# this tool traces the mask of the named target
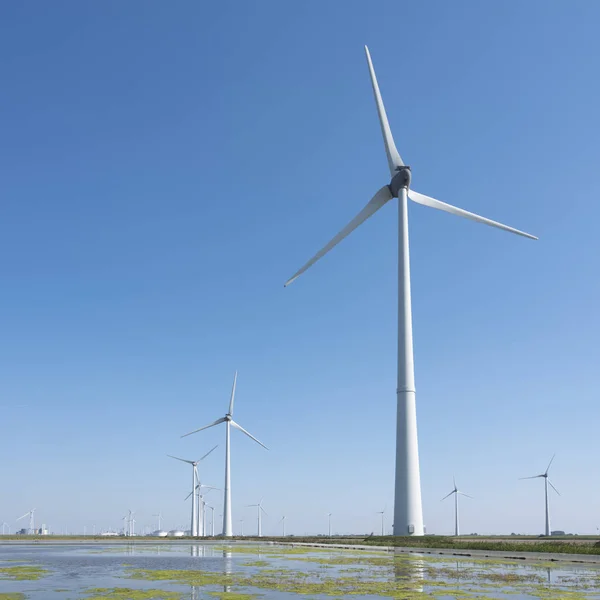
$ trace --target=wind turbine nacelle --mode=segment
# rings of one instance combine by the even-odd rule
[[[398,168],[391,181],[389,187],[393,197],[398,197],[399,193],[402,188],[409,189],[411,181],[411,171],[409,166],[404,165],[404,166]]]

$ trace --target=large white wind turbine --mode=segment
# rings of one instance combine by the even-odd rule
[[[18,521],[26,517],[27,516],[29,516],[29,529],[28,533],[33,536],[35,533],[34,519],[35,507],[17,519],[16,521]]]
[[[190,531],[191,536],[198,537],[198,510],[196,492],[195,494],[196,488],[199,483],[199,479],[197,465],[218,447],[215,446],[201,458],[195,461],[184,459],[170,455],[167,456],[185,463],[192,465],[193,478],[193,482],[191,494],[193,496],[192,501],[192,509]]]
[[[549,537],[551,533],[550,529],[549,504],[548,486],[549,484],[558,495],[561,495],[556,488],[549,479],[548,475],[549,469],[555,457],[554,454],[545,472],[541,474],[535,476],[520,478],[522,480],[527,479],[540,478],[544,478],[545,492],[545,535]]]
[[[231,502],[230,461],[230,427],[232,426],[245,434],[264,448],[268,450],[268,448],[232,419],[237,378],[237,370],[234,377],[229,406],[229,410],[225,416],[206,426],[200,428],[182,436],[184,437],[223,423],[226,424],[225,474],[224,499],[223,522],[223,535],[230,538],[233,534],[232,527]]]
[[[458,495],[462,495],[472,499],[472,497],[458,490],[455,479],[453,476],[454,489],[447,495],[442,499],[442,501],[454,494],[455,498],[454,497],[455,503],[455,536],[457,537],[460,535],[459,520]]]
[[[404,163],[396,149],[368,49],[365,47],[366,55],[391,177],[390,182],[381,188],[355,218],[285,283],[286,287],[367,219],[393,198],[399,198],[399,274],[398,367],[397,402],[397,426],[394,525],[394,535],[424,535],[418,450],[414,373],[408,226],[408,200],[533,239],[538,239],[531,235],[411,190],[411,170]]]
[[[262,506],[262,497],[258,504],[252,505],[247,505],[247,507],[257,507],[257,537],[262,537],[262,526],[261,513],[264,513],[267,517],[268,515]]]

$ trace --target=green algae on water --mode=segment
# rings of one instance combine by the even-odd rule
[[[209,592],[209,596],[210,595],[221,600],[254,600],[261,596],[257,594],[249,594],[233,592]]]
[[[127,588],[94,588],[87,590],[87,593],[92,595],[87,596],[85,600],[182,600],[183,593],[166,591],[158,589],[146,589],[142,590]]]
[[[23,600],[25,599],[25,595],[21,593],[4,593],[0,592],[0,600]]]
[[[21,581],[22,580],[37,580],[44,576],[48,571],[40,567],[34,566],[14,566],[12,567],[0,567],[0,580],[4,579]]]

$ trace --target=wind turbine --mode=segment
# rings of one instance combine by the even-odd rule
[[[397,418],[394,529],[394,535],[424,535],[418,450],[415,391],[410,276],[408,225],[408,200],[533,239],[537,237],[445,203],[410,189],[411,170],[401,159],[394,142],[368,49],[365,45],[366,55],[391,177],[390,182],[379,189],[366,206],[325,246],[285,283],[285,287],[290,284],[361,224],[393,198],[399,198],[399,270],[398,274],[399,288]]]
[[[206,503],[203,496],[201,492],[202,488],[208,488],[208,492],[212,489],[218,489],[218,488],[198,483],[196,486],[196,500],[198,531],[197,535],[202,537],[205,535],[204,530],[204,517],[205,519],[204,510],[204,506]],[[192,495],[191,491],[184,500],[185,502]],[[197,478],[198,482],[199,480],[198,476]]]
[[[214,507],[207,504],[205,506],[211,510],[211,537],[213,537],[215,536],[214,529]]]
[[[262,506],[262,502],[263,500],[262,497],[258,504],[252,505],[247,505],[247,507],[257,507],[257,530],[258,534],[257,537],[262,537],[261,520],[261,512],[265,512],[264,513],[267,517],[268,515],[267,513]]]
[[[158,518],[158,530],[156,531],[161,531],[161,527],[162,517],[161,511],[160,510],[158,514],[154,514],[151,516],[154,516]]]
[[[382,538],[385,534],[384,523],[384,517],[386,508],[385,507],[382,511],[378,511],[378,515],[379,513],[381,516],[381,534]]]
[[[198,514],[197,499],[195,491],[199,481],[197,465],[218,447],[215,446],[201,458],[195,461],[184,459],[170,455],[167,456],[185,463],[192,465],[193,482],[191,494],[192,496],[192,510],[191,517],[190,534],[195,537],[198,536]]]
[[[460,535],[459,524],[458,496],[459,494],[472,499],[472,497],[458,490],[455,479],[453,476],[454,489],[447,495],[443,499],[442,497],[442,501],[454,494],[455,496],[454,501],[455,499],[455,536],[457,537]]]
[[[244,530],[243,526],[244,522],[244,519],[240,519],[241,533],[240,532],[241,537],[244,537]]]
[[[27,516],[29,516],[29,529],[28,533],[33,536],[35,532],[34,521],[34,513],[36,509],[34,508],[27,512],[16,520],[17,521],[21,520]]]
[[[328,537],[331,538],[331,519],[332,513],[328,513]]]
[[[268,448],[232,419],[237,376],[236,370],[234,377],[229,406],[229,409],[225,416],[206,426],[200,428],[182,436],[184,437],[223,423],[227,424],[226,425],[225,474],[224,497],[223,524],[223,535],[230,538],[233,534],[232,525],[231,504],[230,459],[230,430],[231,426],[239,430],[264,448],[268,450]]]
[[[6,534],[5,533],[5,527],[9,528],[8,529],[8,533],[10,536],[10,526],[8,523],[4,522],[3,522],[1,526],[2,526],[2,535]]]
[[[550,529],[549,504],[548,485],[550,485],[555,492],[560,496],[560,494],[556,488],[549,479],[548,475],[549,469],[555,457],[554,454],[545,472],[541,474],[534,476],[529,477],[519,478],[520,480],[538,478],[544,478],[545,486],[545,535],[549,537],[551,533]]]
[[[284,515],[280,521],[280,522],[282,525],[282,537],[285,537],[285,524],[286,516]]]

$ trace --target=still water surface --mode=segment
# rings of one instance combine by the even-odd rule
[[[458,599],[483,598],[576,600],[600,597],[600,568],[554,563],[525,564],[521,561],[502,561],[444,556],[413,555],[253,544],[135,543],[136,544],[0,545],[0,600],[209,600],[248,600],[256,598],[271,600],[323,599],[332,597],[417,599],[421,598]]]

